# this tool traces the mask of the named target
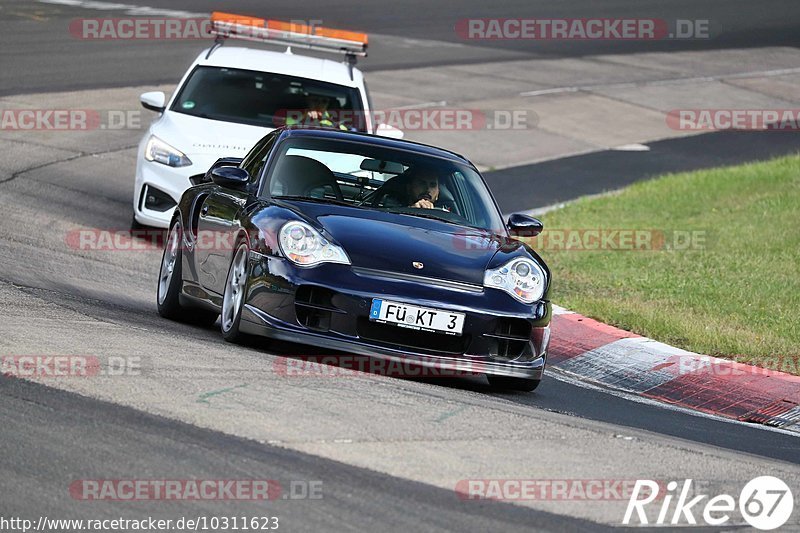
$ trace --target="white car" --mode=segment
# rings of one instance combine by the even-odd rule
[[[167,228],[175,206],[185,190],[192,185],[190,177],[205,173],[219,157],[242,157],[268,132],[286,123],[287,115],[297,114],[308,107],[308,101],[326,100],[331,117],[348,117],[335,123],[335,127],[402,138],[402,131],[383,125],[376,126],[368,119],[372,107],[362,72],[354,67],[354,55],[366,55],[366,35],[329,29],[333,36],[319,35],[321,28],[306,29],[301,34],[279,25],[290,25],[259,19],[242,19],[232,15],[214,13],[211,30],[219,36],[216,44],[201,53],[189,68],[168,102],[163,92],[148,92],[139,97],[143,106],[160,114],[143,137],[138,148],[133,206],[134,216],[133,225]],[[222,46],[220,36],[346,53],[345,63],[293,54],[290,47],[284,52]],[[364,37],[354,42],[351,35]]]

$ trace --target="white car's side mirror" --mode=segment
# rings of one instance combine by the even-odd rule
[[[402,139],[404,136],[404,132],[396,127],[386,124],[381,123],[377,125],[375,133],[377,135],[397,139]]]
[[[141,94],[140,97],[140,102],[144,108],[152,111],[161,113],[165,110],[166,100],[165,92],[155,91]]]

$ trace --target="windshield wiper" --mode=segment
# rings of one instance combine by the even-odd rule
[[[422,213],[416,213],[418,212],[404,210],[400,211],[396,211],[392,210],[387,212],[429,219],[443,222],[454,225],[463,226],[465,225],[457,222],[456,222],[430,214]]]
[[[470,224],[468,220],[456,214],[459,218],[463,218],[464,222],[453,221],[426,213],[419,213],[409,210],[395,211],[397,210],[385,210],[385,212],[396,214],[406,215],[434,220],[464,228],[469,228],[478,230],[482,232],[491,231],[481,226]]]

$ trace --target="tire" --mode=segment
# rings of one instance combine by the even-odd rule
[[[249,248],[245,242],[240,242],[237,246],[231,263],[225,285],[220,323],[221,331],[224,339],[229,342],[236,343],[243,343],[249,337],[240,331],[239,327],[247,289],[247,267],[249,259]]]
[[[157,288],[157,299],[158,313],[165,318],[186,323],[208,326],[215,322],[219,314],[201,309],[187,308],[181,305],[179,299],[182,281],[182,227],[180,221],[176,220],[171,226],[164,247]]]
[[[528,392],[534,391],[539,386],[541,379],[522,378],[494,375],[489,375],[488,378],[491,387],[497,390],[508,390]]]

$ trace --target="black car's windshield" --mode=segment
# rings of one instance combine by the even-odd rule
[[[450,223],[491,230],[503,227],[502,219],[480,175],[471,167],[455,161],[409,150],[384,147],[362,142],[327,139],[297,137],[288,139],[281,144],[276,161],[267,177],[265,192],[268,196],[345,203],[352,206],[440,220]]]
[[[363,121],[363,108],[358,89],[314,80],[279,74],[238,69],[203,66],[195,69],[186,81],[170,109],[175,112],[216,120],[266,127],[279,127],[291,122],[309,124],[313,121],[331,126],[366,131]]]

